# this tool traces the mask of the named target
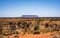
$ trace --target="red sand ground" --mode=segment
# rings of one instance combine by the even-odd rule
[[[43,34],[27,34],[21,35],[23,34],[18,34],[19,38],[50,38],[54,37],[50,34],[52,33],[47,33]],[[8,37],[10,38],[14,38],[15,35],[11,35],[11,36]],[[59,34],[54,34],[59,36],[60,36]]]

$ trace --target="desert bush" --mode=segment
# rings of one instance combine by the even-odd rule
[[[39,29],[39,25],[35,25],[34,27],[34,31],[33,34],[40,34]]]
[[[34,30],[39,30],[39,25],[35,25]]]
[[[47,29],[49,27],[48,23],[46,23],[45,26]]]
[[[2,25],[0,25],[0,34],[2,34]]]

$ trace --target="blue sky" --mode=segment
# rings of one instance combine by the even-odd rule
[[[38,15],[40,17],[60,17],[60,1],[58,0],[0,0],[0,17],[19,17],[23,15]]]

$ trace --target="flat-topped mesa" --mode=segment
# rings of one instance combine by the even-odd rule
[[[25,18],[38,18],[38,16],[36,15],[23,15],[20,17]]]

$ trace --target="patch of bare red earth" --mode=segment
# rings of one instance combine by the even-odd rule
[[[50,34],[52,33],[47,33],[43,34],[26,34],[23,35],[21,34],[16,35],[20,37],[18,38],[50,38],[54,37]],[[8,38],[14,38],[15,35],[12,35]],[[55,34],[58,35],[60,36],[60,34]]]

